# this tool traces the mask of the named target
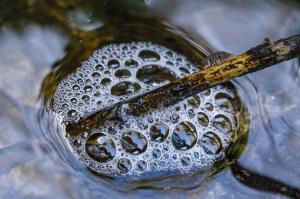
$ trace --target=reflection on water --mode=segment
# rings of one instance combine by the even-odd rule
[[[0,114],[0,164],[0,198],[154,198],[287,198],[299,198],[300,176],[300,130],[299,69],[297,60],[286,62],[266,70],[234,80],[241,97],[248,107],[251,117],[250,133],[245,150],[235,164],[214,176],[203,185],[193,181],[193,187],[189,189],[155,190],[146,187],[126,192],[132,185],[94,176],[66,151],[59,133],[61,129],[55,129],[46,121],[39,121],[44,113],[39,110],[40,106],[39,93],[44,79],[49,72],[57,69],[64,57],[72,57],[72,53],[80,55],[78,62],[89,56],[89,52],[82,52],[82,47],[86,45],[85,41],[89,41],[91,48],[96,48],[91,41],[96,40],[94,30],[105,26],[107,22],[124,23],[121,19],[127,19],[126,12],[136,16],[146,16],[150,18],[162,18],[166,21],[182,28],[209,53],[213,49],[224,50],[235,54],[255,45],[267,37],[276,39],[300,32],[300,9],[298,4],[284,1],[262,1],[254,0],[245,2],[240,0],[230,1],[175,1],[171,0],[138,2],[128,0],[121,4],[107,1],[102,2],[90,0],[86,2],[64,1],[48,2],[24,1],[19,4],[0,0]],[[121,187],[121,191],[115,191],[116,186]],[[187,178],[186,183],[190,183]]]

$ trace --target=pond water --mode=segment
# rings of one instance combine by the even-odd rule
[[[241,99],[247,108],[250,116],[249,137],[234,149],[240,153],[236,160],[227,163],[225,168],[220,169],[213,175],[199,174],[195,176],[184,175],[174,179],[172,184],[166,180],[158,180],[153,183],[145,182],[130,183],[96,175],[91,172],[72,155],[66,144],[59,121],[44,109],[60,81],[73,71],[97,49],[111,41],[126,42],[148,38],[155,42],[163,44],[182,54],[188,54],[195,65],[205,56],[220,50],[238,54],[262,42],[266,36],[274,40],[296,34],[300,32],[300,4],[296,1],[266,1],[252,0],[247,2],[240,0],[215,1],[203,0],[181,1],[177,0],[117,1],[59,1],[27,1],[15,2],[0,0],[0,136],[0,198],[7,198],[228,198],[300,198],[300,91],[300,73],[298,60],[295,59],[249,75],[235,79],[232,83],[236,88]]]

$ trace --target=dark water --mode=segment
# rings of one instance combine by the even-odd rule
[[[52,83],[54,79],[60,79],[75,68],[90,55],[92,51],[114,39],[131,40],[130,34],[124,34],[114,27],[126,26],[131,23],[152,24],[152,28],[161,38],[160,29],[190,40],[194,47],[189,49],[172,46],[179,52],[188,51],[192,53],[194,48],[202,49],[204,54],[209,54],[217,50],[223,50],[237,54],[259,43],[266,37],[276,40],[300,32],[300,9],[297,1],[193,1],[166,0],[162,1],[49,1],[5,1],[0,1],[0,122],[0,164],[0,198],[214,198],[300,198],[300,154],[300,97],[299,90],[300,74],[297,60],[286,62],[265,70],[237,79],[233,82],[238,89],[241,98],[248,108],[250,115],[250,131],[246,147],[237,162],[215,175],[203,181],[200,176],[191,182],[189,178],[179,180],[183,185],[179,187],[159,186],[163,189],[157,189],[141,184],[137,186],[93,175],[81,164],[74,160],[62,140],[59,127],[47,114],[47,120],[43,120],[46,113],[41,110],[43,98],[52,95],[56,85]],[[133,27],[131,31],[140,31],[139,35],[147,37],[147,27],[137,29]],[[68,70],[60,71],[60,66],[71,63]],[[166,40],[169,45],[174,45],[174,42]],[[173,26],[183,29],[184,34]],[[175,43],[181,42],[179,38]]]

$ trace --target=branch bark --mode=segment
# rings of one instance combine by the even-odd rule
[[[120,102],[99,111],[86,119],[81,120],[76,124],[68,124],[66,130],[77,134],[96,124],[96,123],[100,123],[117,115],[124,110],[129,114],[138,115],[159,107],[172,105],[179,101],[194,95],[218,84],[229,81],[236,77],[267,68],[268,67],[297,57],[300,51],[300,35],[296,35],[287,38],[281,39],[273,43],[268,39],[263,43],[241,54],[228,59],[223,63],[214,65],[206,68],[200,71],[144,94],[125,101]]]

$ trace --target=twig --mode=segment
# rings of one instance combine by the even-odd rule
[[[267,38],[264,43],[253,48],[239,55],[233,57],[220,64],[213,65],[193,74],[161,87],[149,92],[125,101],[123,101],[101,110],[89,117],[80,121],[76,124],[71,124],[67,125],[67,131],[70,131],[79,133],[95,124],[105,120],[110,119],[119,112],[125,109],[129,113],[135,115],[139,115],[153,109],[174,104],[179,101],[189,97],[218,84],[229,81],[236,77],[260,70],[287,60],[297,57],[300,51],[300,34],[279,40],[273,43]]]

